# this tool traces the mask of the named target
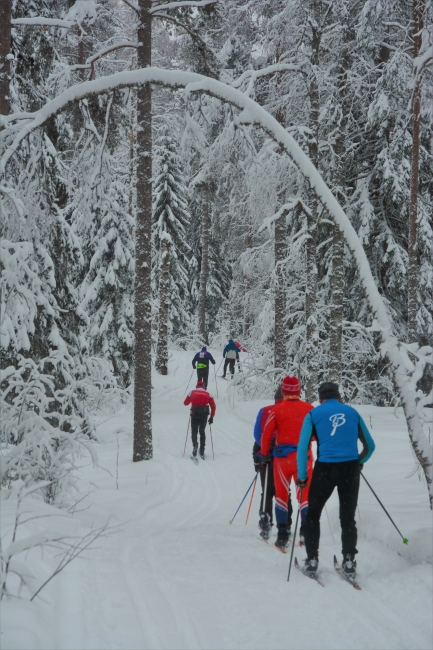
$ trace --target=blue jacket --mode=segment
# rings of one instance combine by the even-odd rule
[[[239,353],[239,349],[235,344],[231,338],[228,343],[225,347],[223,352],[223,356],[224,358],[226,354],[229,350],[233,350]],[[238,358],[239,354],[237,357]]]
[[[307,458],[308,448],[314,435],[317,441],[317,460],[324,463],[341,462],[359,459],[360,464],[365,463],[371,456],[375,448],[374,442],[363,419],[353,407],[342,403],[335,399],[329,399],[308,413],[304,420],[298,445],[297,457],[298,477],[304,480],[307,476]],[[359,455],[358,451],[358,438],[364,448]]]
[[[208,351],[202,351],[196,353],[195,357],[193,358],[192,363],[193,368],[196,368],[196,364],[197,362],[203,364],[205,364],[208,368],[210,362],[215,365],[215,361],[213,357]]]

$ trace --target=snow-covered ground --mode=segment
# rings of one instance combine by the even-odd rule
[[[35,520],[32,527],[56,526],[66,533],[84,534],[91,525],[120,524],[113,534],[99,540],[83,559],[77,559],[47,585],[35,601],[13,599],[2,602],[2,650],[59,649],[270,649],[430,649],[432,642],[432,523],[425,484],[413,473],[414,466],[402,410],[364,406],[359,408],[377,444],[376,450],[364,473],[410,543],[406,547],[364,482],[361,486],[358,517],[359,535],[358,576],[363,591],[356,591],[338,577],[332,566],[333,553],[341,553],[337,498],[334,494],[322,519],[320,570],[325,589],[294,570],[287,584],[288,558],[259,540],[257,528],[259,493],[257,489],[249,522],[245,527],[248,498],[231,526],[229,522],[254,475],[251,453],[254,418],[265,401],[242,402],[231,384],[219,378],[216,419],[212,428],[215,451],[214,462],[208,436],[207,460],[196,466],[189,458],[191,443],[182,457],[189,414],[183,403],[191,367],[192,354],[173,352],[167,377],[155,376],[153,405],[154,459],[150,462],[132,463],[132,407],[119,414],[100,418],[98,451],[100,466],[95,470],[87,459],[80,472],[82,501],[73,517]],[[14,498],[2,499],[2,535],[13,524]],[[43,573],[55,558],[34,550],[35,572]],[[119,442],[118,489],[115,481]],[[299,560],[304,557],[303,549],[295,548]],[[215,395],[215,379],[209,385]]]

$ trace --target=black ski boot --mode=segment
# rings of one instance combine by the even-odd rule
[[[308,558],[304,561],[303,572],[309,575],[315,575],[317,574],[318,566],[318,559],[316,558]]]
[[[283,549],[287,548],[289,541],[290,532],[288,528],[288,526],[278,525],[277,524],[278,532],[277,539],[274,545],[278,548]]]
[[[270,519],[270,517],[268,513],[261,513],[260,516],[259,525],[258,523],[260,530],[261,530],[260,535],[265,541],[269,539],[271,532],[272,525]]]
[[[200,450],[199,453],[200,458],[203,460],[205,460],[205,455],[204,450]]]
[[[348,554],[343,555],[342,570],[346,575],[352,578],[356,575],[357,564],[354,555],[348,553]]]
[[[301,523],[300,531],[299,546],[301,547],[305,547],[305,538],[303,529],[303,525]]]
[[[197,454],[197,447],[194,447],[192,453],[192,457],[196,458]]]

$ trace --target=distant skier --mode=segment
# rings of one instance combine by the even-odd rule
[[[192,458],[197,458],[198,442],[198,432],[200,436],[199,456],[205,461],[205,443],[206,441],[205,430],[207,422],[212,425],[216,410],[216,405],[214,399],[210,393],[205,390],[203,380],[198,380],[195,388],[187,396],[184,401],[185,406],[191,405],[191,434],[193,447]],[[209,412],[210,406],[210,416],[208,420]]]
[[[226,379],[227,366],[229,366],[230,373],[233,377],[235,370],[235,363],[237,359],[239,362],[239,349],[234,342],[233,339],[229,339],[229,340],[223,351],[223,356],[225,359],[223,373],[222,377]]]
[[[204,384],[204,388],[207,389],[208,382],[209,368],[209,362],[215,365],[215,361],[213,357],[209,351],[208,353],[206,346],[203,346],[200,352],[197,352],[192,361],[192,365],[194,369],[197,369],[197,380],[203,380]]]
[[[259,512],[260,519],[259,520],[260,535],[265,540],[269,539],[273,522],[273,499],[275,496],[275,488],[273,474],[273,464],[269,464],[266,492],[266,498],[264,502],[264,494],[266,479],[266,466],[261,463],[261,441],[262,433],[270,412],[274,407],[274,405],[268,405],[259,410],[254,428],[254,437],[253,456],[255,471],[260,472],[260,476],[262,491]],[[288,505],[288,528],[290,533],[292,514],[293,510],[289,490]],[[276,403],[282,400],[281,388],[278,388],[274,398]],[[275,446],[274,440],[271,446],[271,452]]]
[[[290,483],[292,478],[296,481],[297,477],[296,452],[303,421],[308,412],[314,409],[312,405],[300,399],[300,384],[297,378],[292,376],[286,376],[281,384],[282,396],[282,401],[278,402],[269,413],[262,437],[262,464],[270,463],[271,459],[270,455],[272,439],[276,434],[276,447],[272,450],[276,499],[275,513],[277,524],[278,534],[275,546],[283,550],[288,544],[290,533],[288,523],[288,500]],[[301,514],[301,521],[305,520],[308,504],[308,490],[302,493]],[[308,470],[310,476],[312,469],[312,456],[309,452]],[[300,490],[297,490],[297,497],[300,498]],[[301,524],[301,537],[303,533],[302,522]]]
[[[308,450],[313,436],[317,438],[318,454],[310,485],[308,513],[304,525],[305,543],[307,555],[303,569],[308,573],[316,574],[318,566],[318,556],[320,533],[320,518],[322,510],[336,486],[340,505],[340,518],[342,534],[343,571],[350,576],[354,576],[356,572],[356,550],[357,532],[355,517],[360,479],[360,471],[375,449],[375,444],[362,418],[354,408],[342,403],[337,383],[325,382],[318,388],[320,404],[305,417],[298,446],[297,458],[298,470],[298,486],[305,491],[309,482],[306,469]],[[358,439],[363,447],[362,453],[358,453]]]

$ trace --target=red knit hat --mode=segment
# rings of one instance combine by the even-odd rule
[[[299,394],[301,390],[299,381],[296,377],[292,376],[286,376],[283,380],[281,387],[282,392],[286,394]]]
[[[196,387],[204,387],[204,384],[203,379],[202,381],[201,379],[197,381]]]

